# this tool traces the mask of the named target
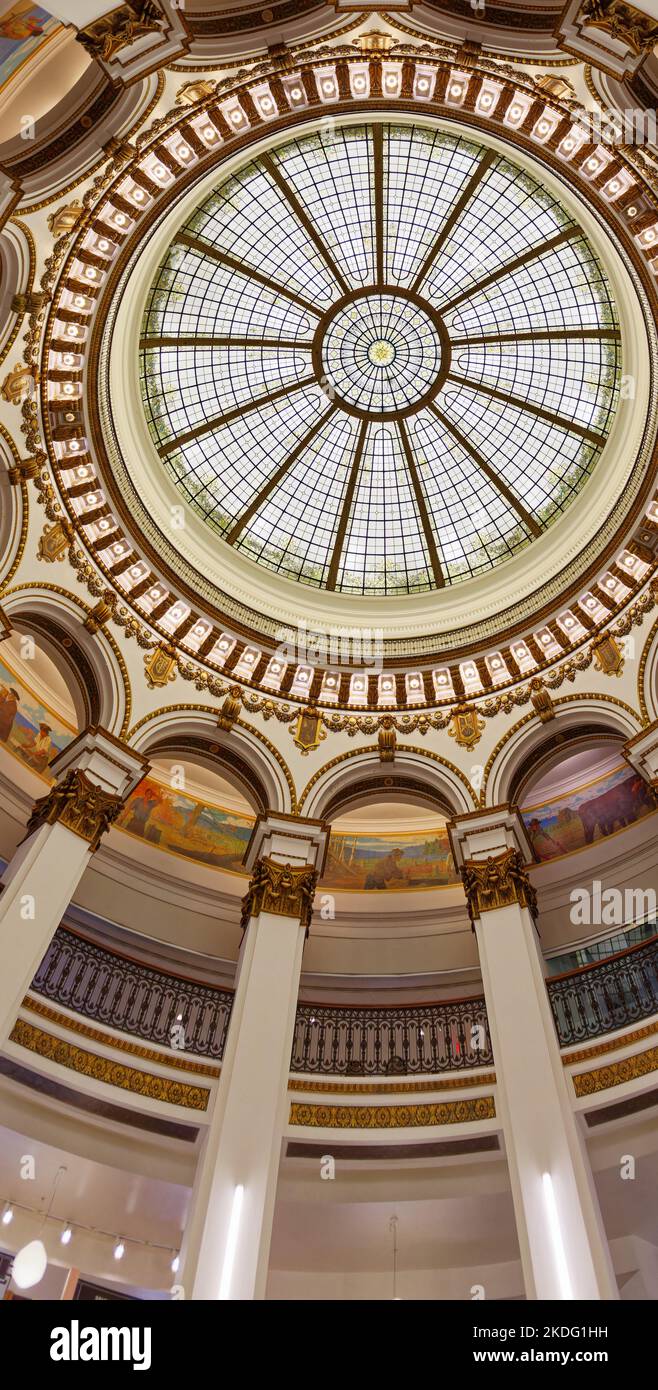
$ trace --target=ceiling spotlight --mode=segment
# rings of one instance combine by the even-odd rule
[[[2,1223],[5,1225],[9,1225],[13,1219],[14,1212],[12,1207],[7,1203],[5,1206],[2,1216]]]
[[[118,1240],[114,1248],[113,1254],[116,1261],[122,1259],[125,1252],[125,1248],[124,1243],[120,1240]]]
[[[67,1224],[63,1229],[60,1236],[60,1243],[63,1245],[68,1245],[72,1238],[73,1232],[71,1226]]]
[[[177,1273],[179,1269],[180,1265],[180,1258],[179,1254],[175,1254],[171,1262],[171,1270],[173,1273]]]

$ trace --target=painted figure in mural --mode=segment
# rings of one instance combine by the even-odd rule
[[[539,860],[543,860],[561,855],[566,852],[563,845],[558,841],[546,830],[542,826],[538,819],[534,818],[529,822],[528,829],[534,852]]]
[[[396,847],[380,860],[375,861],[367,876],[365,884],[365,889],[383,889],[392,880],[399,880],[404,881],[406,876],[399,865],[403,855],[403,849]]]
[[[51,738],[52,729],[46,722],[40,722],[38,731],[33,738],[32,744],[24,749],[24,760],[38,771],[43,771],[47,765],[54,750]]]
[[[0,741],[7,743],[12,730],[20,699],[18,692],[12,687],[0,686]]]
[[[19,0],[5,17],[0,20],[0,38],[17,41],[32,37],[40,37],[44,32],[44,22],[39,16],[34,14],[35,7],[30,0]]]
[[[145,835],[148,823],[152,812],[161,798],[161,793],[151,782],[145,781],[132,796],[125,813],[127,817],[124,821],[123,828],[137,835]]]

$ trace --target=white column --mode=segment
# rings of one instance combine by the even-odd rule
[[[50,764],[56,780],[47,794],[36,803],[24,839],[16,850],[1,879],[0,908],[0,1048],[11,1031],[26,992],[101,837],[117,815],[125,799],[149,768],[144,758],[105,730],[97,728],[84,731]]]
[[[585,1145],[562,1062],[544,976],[544,968],[535,925],[535,897],[525,866],[533,856],[519,814],[502,806],[453,821],[450,830],[456,862],[461,869],[478,944],[496,1070],[498,1103],[505,1141],[526,1290],[529,1300],[613,1300],[619,1296]]]
[[[199,1163],[184,1240],[181,1281],[187,1298],[214,1300],[221,1298],[247,1300],[264,1298],[282,1137],[287,1118],[289,1072],[304,941],[310,916],[315,879],[323,870],[328,833],[323,823],[272,814],[257,822],[245,860],[253,871],[249,893],[245,899],[245,930],[239,959],[234,1000],[219,1082],[205,1147]]]

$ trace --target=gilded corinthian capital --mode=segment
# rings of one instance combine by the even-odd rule
[[[526,865],[518,850],[511,848],[501,854],[480,860],[466,860],[460,870],[467,899],[469,915],[472,923],[485,912],[517,903],[529,909],[534,918],[537,914],[537,899],[536,892],[529,879]]]
[[[298,918],[308,932],[312,914],[314,894],[318,876],[317,870],[309,865],[298,867],[280,863],[264,855],[256,861],[247,894],[242,899],[241,925],[244,930],[252,916],[257,916],[262,912]]]
[[[70,769],[59,782],[54,784],[45,796],[36,801],[26,829],[28,835],[45,824],[60,823],[89,842],[92,852],[97,848],[103,835],[116,818],[123,805],[123,797],[103,790],[80,769]]]

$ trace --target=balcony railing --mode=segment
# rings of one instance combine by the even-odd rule
[[[222,1058],[234,992],[176,977],[108,950],[61,926],[56,933],[33,981],[32,990],[59,1004],[115,1029],[151,1041],[218,1060]]]
[[[334,1075],[378,1075],[430,1073],[492,1065],[493,1059],[484,998],[476,998],[399,1008],[389,1007],[350,1007],[298,1004],[291,1065],[293,1071]]]
[[[65,927],[59,927],[33,981],[32,990],[59,1005],[122,1032],[217,1061],[222,1059],[233,999],[233,991],[181,978],[142,964],[92,942]],[[484,998],[479,997],[397,1008],[389,1006],[346,1007],[321,1004],[298,1003],[290,1069],[301,1073],[354,1076],[429,1074],[494,1065]],[[653,939],[589,966],[549,979],[547,986],[561,1047],[568,1047],[658,1013],[658,935]]]
[[[635,946],[599,962],[551,979],[547,982],[549,995],[561,1047],[567,1047],[618,1029],[658,1012],[658,935],[649,942]]]

